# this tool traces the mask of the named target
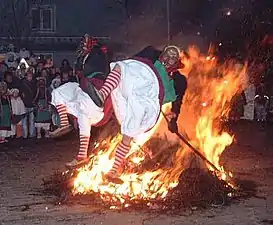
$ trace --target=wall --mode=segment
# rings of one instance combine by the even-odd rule
[[[57,23],[57,34],[68,36],[75,36],[82,35],[86,33],[97,36],[104,36],[109,34],[114,28],[118,23],[124,19],[120,10],[112,9],[108,7],[104,0],[90,0],[70,1],[66,1],[64,5],[64,0],[55,0],[53,1],[56,5]],[[116,15],[119,15],[117,19],[116,20]]]

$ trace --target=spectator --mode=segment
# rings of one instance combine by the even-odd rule
[[[42,59],[39,59],[36,70],[36,76],[39,77],[43,68],[44,63],[43,65],[43,61],[40,60]]]
[[[21,59],[23,58],[27,60],[30,58],[30,53],[26,48],[22,48],[19,53],[20,60]]]
[[[41,71],[40,77],[47,79],[48,75],[48,73],[47,69],[43,68]]]
[[[35,72],[35,67],[30,66],[27,71],[28,72],[33,74],[34,75],[36,71]]]
[[[10,93],[10,97],[12,112],[12,127],[11,125],[12,130],[12,134],[15,135],[15,133],[17,138],[23,137],[22,136],[22,121],[24,114],[25,116],[26,110],[24,104],[20,96],[19,95],[19,89],[12,89],[8,92]]]
[[[7,65],[4,63],[0,63],[0,83],[4,78],[4,74],[8,69]]]
[[[56,72],[55,77],[52,81],[50,87],[50,92],[51,92],[55,89],[60,86],[62,82],[61,80],[61,76],[58,72],[57,74]]]
[[[20,64],[19,68],[20,66],[20,68],[16,70],[16,77],[20,80],[24,78],[26,74],[27,69],[25,63],[21,63],[23,64]]]
[[[53,79],[56,77],[56,69],[57,68],[53,67],[52,68],[47,70],[48,74],[47,83],[47,87],[50,87],[51,84]]]
[[[10,101],[8,93],[8,90],[6,82],[2,81],[0,84],[0,144],[7,142],[8,142],[6,138],[10,137],[11,135],[11,112]]]
[[[79,79],[76,74],[72,74],[70,77],[70,82],[75,82],[79,83]]]
[[[54,67],[52,67],[49,72],[49,74],[52,79],[50,80],[53,80],[55,78],[56,74],[56,68]]]
[[[66,59],[62,60],[62,61],[60,69],[61,73],[66,72],[64,73],[69,73],[74,70],[72,68],[70,65],[68,60]]]
[[[10,89],[18,87],[18,82],[16,78],[13,74],[12,72],[8,71],[6,71],[4,75],[4,81],[6,82],[8,90],[9,89]]]
[[[35,82],[33,78],[33,74],[31,70],[28,70],[26,76],[22,81],[20,88],[21,96],[23,101],[26,108],[26,115],[23,120],[22,122],[23,126],[23,137],[25,140],[28,136],[28,133],[30,138],[34,138],[35,136],[34,116],[34,105],[33,101],[36,95],[36,87]],[[29,128],[28,126],[29,123]]]
[[[32,53],[31,52],[30,59],[27,61],[30,66],[36,66],[37,64],[37,56]]]
[[[49,73],[47,69],[45,68],[43,68],[41,72],[40,77],[45,79],[47,83],[46,82],[46,87],[49,87],[51,83],[51,80],[52,82],[50,75],[49,77]]]
[[[34,102],[37,108],[37,111],[35,121],[35,126],[37,129],[37,137],[39,140],[42,136],[41,135],[42,128],[45,132],[45,137],[49,139],[49,133],[51,121],[51,112],[50,114],[49,106],[51,98],[50,94],[46,87],[46,79],[42,77],[38,78],[37,87],[37,93]]]
[[[61,74],[60,68],[55,68],[55,75],[56,73]]]
[[[13,52],[8,52],[6,55],[5,63],[8,67],[9,68],[14,68],[16,69],[18,65],[17,58],[16,54]]]
[[[51,56],[47,56],[45,60],[44,67],[44,68],[49,69],[51,69],[53,66],[53,61]]]
[[[68,73],[67,72],[63,72],[61,75],[62,83],[63,84],[70,82],[70,78]]]
[[[266,94],[265,87],[263,83],[262,82],[258,88],[257,87],[257,92],[255,98],[255,110],[256,118],[258,121],[259,122],[264,122],[266,121],[267,111],[267,106],[269,101],[269,97]]]

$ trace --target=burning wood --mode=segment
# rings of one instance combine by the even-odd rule
[[[168,133],[167,124],[161,117],[157,125],[150,131],[138,139],[132,147],[130,152],[127,156],[127,162],[120,177],[124,181],[123,185],[104,181],[103,175],[111,169],[113,162],[112,158],[114,149],[121,137],[118,133],[117,124],[113,121],[102,130],[94,144],[89,164],[78,169],[53,176],[45,185],[47,190],[54,191],[58,194],[69,191],[71,195],[83,198],[92,197],[92,202],[99,202],[111,209],[135,207],[146,207],[170,210],[181,208],[181,204],[185,206],[215,204],[219,199],[221,204],[226,202],[234,191],[226,180],[227,176],[231,177],[233,175],[220,166],[219,159],[225,148],[233,142],[233,136],[224,131],[220,119],[229,115],[231,99],[241,91],[244,85],[245,67],[238,69],[233,62],[227,62],[221,65],[217,64],[217,60],[207,60],[206,56],[201,54],[194,48],[189,48],[190,59],[187,58],[184,74],[188,76],[188,88],[182,109],[182,114],[179,122],[180,128],[190,141],[192,145],[196,146],[211,164],[193,158],[189,148],[174,135]],[[167,105],[161,110],[167,113],[170,107]]]

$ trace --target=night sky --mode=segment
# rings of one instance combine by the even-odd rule
[[[173,36],[181,32],[186,35],[197,34],[218,46],[220,52],[224,52],[224,54],[236,55],[239,51],[242,55],[247,49],[251,48],[261,42],[266,35],[273,33],[273,0],[170,0],[171,4],[171,31]],[[132,0],[125,0],[125,6],[127,9],[129,14],[136,14],[141,12],[140,4],[141,0],[136,1]],[[164,1],[160,4],[164,5]]]
[[[219,49],[223,52],[229,52],[232,56],[238,52],[243,52],[251,46],[256,45],[264,38],[266,34],[270,35],[273,31],[273,0],[194,0],[188,1],[192,5],[186,7],[179,12],[179,7],[173,6],[174,13],[173,24],[172,23],[174,33],[184,28],[185,33],[194,31],[216,44],[219,44]],[[185,1],[181,0],[177,2],[181,2],[181,8]],[[181,15],[185,22],[181,24]]]

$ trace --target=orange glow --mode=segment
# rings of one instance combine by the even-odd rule
[[[164,199],[170,190],[177,186],[179,177],[181,173],[186,167],[184,162],[188,160],[190,150],[189,150],[172,134],[167,131],[167,124],[161,115],[157,124],[152,130],[140,137],[132,144],[131,151],[127,156],[127,160],[130,164],[129,169],[123,172],[119,177],[125,182],[121,185],[107,182],[103,179],[103,174],[107,173],[111,168],[113,164],[113,153],[117,144],[121,139],[120,133],[110,141],[104,141],[104,143],[96,143],[94,148],[99,149],[97,154],[93,156],[90,162],[93,166],[88,165],[79,169],[79,173],[74,182],[73,194],[84,194],[92,192],[99,193],[102,200],[108,202],[115,202],[111,208],[115,209],[120,205],[128,207],[131,200],[139,200]],[[226,179],[227,175],[232,176],[231,173],[225,172],[224,168],[220,166],[220,157],[226,147],[230,145],[233,141],[233,137],[222,129],[221,123],[221,119],[228,116],[230,109],[230,103],[233,97],[242,90],[246,71],[246,67],[238,68],[231,62],[227,62],[221,65],[217,63],[217,60],[207,60],[207,56],[200,53],[196,47],[189,47],[188,52],[191,59],[185,59],[182,55],[182,59],[185,66],[181,71],[187,76],[188,82],[188,88],[183,103],[179,120],[179,126],[181,133],[186,134],[192,144],[200,150],[202,154],[218,168],[222,172],[217,174],[220,179]],[[165,151],[167,144],[176,142],[181,146],[170,156],[171,165],[166,165],[147,170],[140,169],[142,164],[149,159],[146,153],[156,152],[160,152],[161,148]],[[156,149],[146,149],[145,142],[154,137],[166,138],[163,145]],[[162,110],[167,114],[170,109],[170,104],[164,106]],[[207,165],[208,169],[214,170],[211,168]],[[154,157],[158,157],[155,153]]]

